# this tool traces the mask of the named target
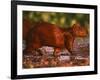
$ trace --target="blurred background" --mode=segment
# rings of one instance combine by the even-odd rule
[[[65,28],[70,27],[74,24],[78,22],[79,23],[83,26],[87,28],[88,30],[89,26],[89,14],[75,13],[67,13],[53,12],[44,12],[30,11],[23,11],[23,19],[29,20],[29,21],[33,23],[36,22],[44,21],[47,22],[58,25],[60,27]]]

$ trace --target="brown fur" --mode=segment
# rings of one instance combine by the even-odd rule
[[[34,49],[37,49],[43,46],[51,46],[55,48],[55,50],[56,52],[56,48],[58,50],[57,48],[61,49],[65,47],[64,44],[64,39],[63,34],[59,28],[55,25],[49,23],[43,22],[41,22],[36,25],[34,27],[31,31],[30,33],[32,34],[28,35],[28,40],[25,42],[27,42],[26,46],[27,44],[26,51],[28,53],[32,53],[33,48]]]
[[[25,53],[32,53],[32,51],[37,49],[43,46],[51,46],[55,48],[55,52],[53,53],[58,53],[61,49],[65,48],[69,50],[71,53],[73,46],[73,44],[75,37],[83,37],[87,36],[87,32],[85,28],[80,26],[79,24],[75,24],[71,27],[67,29],[60,28],[56,25],[45,22],[39,22],[35,24],[35,25],[31,30],[27,29],[28,30],[24,29],[25,30],[27,31],[23,31],[27,33],[22,34],[27,36],[26,43],[27,46],[25,50]],[[27,27],[31,25],[29,25],[28,24],[24,26],[24,27],[28,26]],[[29,30],[29,34],[28,32]]]
[[[31,29],[33,24],[28,20],[27,19],[23,19],[23,40],[26,40],[29,32]]]

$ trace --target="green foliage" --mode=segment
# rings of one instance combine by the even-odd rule
[[[33,22],[39,22],[43,21],[58,25],[59,26],[64,28],[65,27],[70,27],[74,24],[78,22],[79,23],[83,26],[87,26],[88,28],[89,24],[89,14],[74,13],[67,13],[53,12],[43,12],[29,11],[23,11],[23,18],[26,18]]]

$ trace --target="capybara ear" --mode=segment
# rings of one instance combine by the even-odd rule
[[[85,37],[89,34],[88,33],[85,27],[80,25],[81,24],[77,23],[75,24],[71,27],[72,33],[74,36],[79,37]]]

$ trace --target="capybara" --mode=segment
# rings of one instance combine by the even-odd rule
[[[80,26],[80,24],[77,24],[79,23],[73,25],[72,27],[64,29],[59,27],[59,26],[45,22],[39,22],[35,24],[33,28],[32,27],[30,31],[29,29],[31,28],[27,29],[23,29],[27,31],[23,31],[26,32],[22,34],[27,36],[24,37],[28,36],[27,37],[26,42],[26,49],[23,51],[26,53],[32,53],[33,50],[37,50],[37,49],[42,47],[43,46],[50,46],[55,48],[54,53],[59,53],[61,49],[65,49],[64,48],[68,49],[68,51],[72,52],[73,45],[75,37],[85,37],[87,36],[87,32],[85,28]],[[27,26],[27,27],[32,25],[26,25],[25,24],[25,28]]]

